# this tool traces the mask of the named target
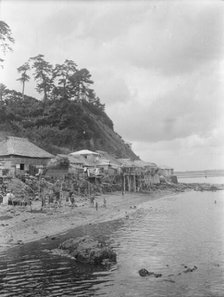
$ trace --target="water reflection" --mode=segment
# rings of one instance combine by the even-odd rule
[[[96,271],[90,266],[78,264],[71,259],[63,258],[45,253],[42,249],[55,247],[63,237],[53,242],[45,241],[31,244],[12,251],[0,259],[0,284],[1,296],[117,296],[143,297],[150,296],[197,296],[201,297],[212,296],[216,297],[224,295],[224,206],[223,193],[219,192],[212,193],[208,192],[189,192],[159,200],[145,203],[144,208],[137,211],[134,216],[127,220],[114,222],[112,226],[108,224],[108,228],[94,226],[76,231],[80,235],[84,232],[110,238],[118,254],[118,263],[109,271],[104,271],[99,267]],[[157,279],[153,277],[141,278],[138,274],[138,270],[143,267],[157,273],[162,273],[162,277]],[[191,268],[197,265],[197,270],[185,274],[186,267]],[[64,234],[65,238],[73,234]]]

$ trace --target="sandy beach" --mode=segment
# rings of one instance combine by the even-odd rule
[[[127,217],[140,208],[143,207],[143,203],[150,200],[158,199],[165,196],[170,195],[175,193],[175,191],[167,189],[168,190],[158,190],[147,194],[135,193],[127,193],[123,195],[119,192],[101,195],[96,197],[94,205],[90,203],[88,199],[80,197],[77,201],[75,207],[71,208],[71,206],[64,203],[61,207],[56,208],[50,207],[46,207],[42,212],[40,201],[34,201],[31,212],[29,207],[13,206],[0,205],[0,252],[11,247],[44,238],[59,235],[59,234],[83,225],[99,223]],[[98,203],[98,211],[95,206],[96,202]],[[106,207],[104,207],[104,202],[106,199]]]

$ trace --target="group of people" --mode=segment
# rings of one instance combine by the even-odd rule
[[[8,205],[17,206],[15,205],[22,206],[30,206],[30,207],[32,211],[32,201],[30,197],[23,197],[19,199],[18,200],[14,193],[15,192],[8,190],[7,189],[5,195],[3,195],[2,202],[3,205]]]

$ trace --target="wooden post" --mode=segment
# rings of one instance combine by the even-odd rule
[[[123,177],[123,189],[124,195],[126,190],[125,176],[124,174]]]
[[[87,181],[88,189],[88,195],[90,198],[90,188],[89,181]]]
[[[130,184],[130,175],[126,176],[128,177],[128,191],[130,192],[131,191]]]
[[[136,176],[134,174],[134,192],[136,192]]]

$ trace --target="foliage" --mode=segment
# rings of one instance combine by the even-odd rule
[[[48,168],[57,169],[68,169],[69,167],[69,163],[70,165],[69,159],[66,157],[56,156],[58,157],[54,157],[56,158],[50,160],[47,166]]]
[[[10,28],[5,22],[0,20],[0,52],[4,54],[8,51],[12,51],[11,44],[14,43],[14,38],[12,37],[12,33]],[[0,57],[0,62],[1,64],[4,60],[4,59]]]
[[[54,81],[53,72],[53,66],[48,62],[44,60],[44,55],[40,54],[38,56],[32,57],[28,60],[33,63],[31,67],[34,69],[34,78],[37,83],[36,90],[40,93],[44,93],[44,100],[47,100],[53,87],[53,79]]]
[[[17,80],[21,82],[22,84],[22,95],[24,99],[24,97],[25,83],[29,81],[30,80],[30,76],[27,73],[28,70],[30,70],[30,67],[28,63],[26,63],[24,64],[18,68],[17,69],[17,70],[21,75]]]
[[[96,96],[95,91],[89,87],[94,83],[92,79],[89,70],[85,68],[79,69],[77,65],[74,61],[66,59],[63,64],[57,64],[54,66],[44,59],[44,55],[40,54],[37,56],[29,58],[28,62],[21,66],[17,69],[21,75],[19,79],[23,84],[23,88],[22,92],[24,97],[24,90],[25,82],[29,81],[30,77],[26,74],[29,69],[33,70],[33,76],[36,83],[36,90],[40,93],[44,94],[43,101],[52,100],[73,100],[77,102],[81,102],[84,100],[88,101],[92,105],[104,111],[105,105],[100,103],[100,98]]]
[[[7,88],[4,84],[0,83],[0,100],[1,102],[6,94],[6,92]]]
[[[104,150],[112,153],[116,153],[118,157],[133,157],[134,153],[130,149],[126,148],[121,139],[113,130],[113,123],[103,110],[85,100],[81,102],[72,100],[64,99],[41,101],[25,95],[23,98],[22,93],[5,88],[2,101],[0,101],[0,131],[8,131],[8,134],[20,137],[26,137],[41,147],[54,154],[60,153],[62,154],[81,149],[100,150]]]

